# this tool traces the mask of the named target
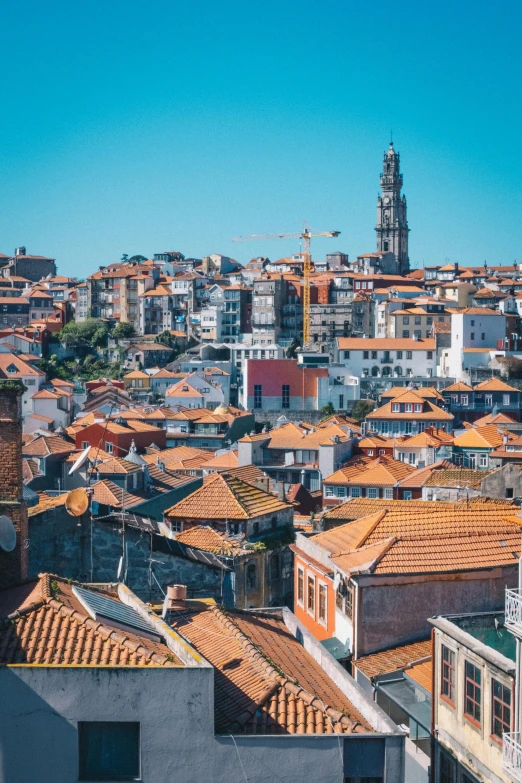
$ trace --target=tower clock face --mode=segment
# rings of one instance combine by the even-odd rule
[[[390,203],[390,198],[387,196],[386,196],[383,201],[385,205],[389,205]]]

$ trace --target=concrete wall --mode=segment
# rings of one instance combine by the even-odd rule
[[[522,473],[521,466],[508,463],[502,468],[493,472],[482,480],[481,485],[481,491],[485,496],[494,498],[505,499],[507,489],[513,490],[511,497],[516,498],[522,497]]]
[[[426,620],[436,614],[451,614],[499,610],[504,607],[504,587],[516,588],[518,583],[516,560],[515,565],[510,567],[450,575],[372,579],[365,577],[352,577],[360,586],[360,595],[356,618],[356,629],[354,643],[354,658],[374,652],[428,637],[432,628]]]

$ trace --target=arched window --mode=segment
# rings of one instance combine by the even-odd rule
[[[371,375],[374,377],[378,377],[379,375],[379,367],[375,366],[373,368],[372,366]]]
[[[391,376],[391,367],[387,366],[385,366],[382,371],[382,376],[385,377]]]
[[[399,365],[394,368],[394,372],[395,376],[402,376],[402,369]]]

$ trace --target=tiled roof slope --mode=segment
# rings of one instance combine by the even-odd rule
[[[172,518],[185,517],[207,519],[248,519],[276,512],[291,507],[276,497],[246,482],[231,476],[227,473],[216,473],[207,483],[190,495],[166,511],[165,516]]]
[[[112,628],[91,618],[73,594],[71,583],[58,577],[42,574],[28,597],[18,588],[13,588],[22,599],[15,609],[8,590],[0,591],[0,665],[19,663],[52,665],[75,664],[89,665],[172,666],[176,661],[166,645],[145,638],[130,632]],[[10,604],[11,611],[6,615],[4,608]]]
[[[415,501],[356,498],[331,508],[324,517],[327,527],[368,516],[380,509],[386,509],[393,513],[399,512],[402,517],[410,517],[428,515],[440,517],[441,513],[450,515],[465,510],[466,502],[454,503],[439,501]],[[503,506],[493,506],[493,511],[503,509],[504,515],[510,513],[511,504],[506,502]]]
[[[190,528],[175,535],[175,537],[178,542],[192,548],[217,554],[230,555],[238,554],[243,551],[238,541],[232,539],[208,526],[203,525]]]
[[[415,467],[404,462],[396,460],[391,457],[382,456],[362,467],[356,466],[341,469],[332,475],[324,479],[324,483],[331,484],[345,485],[356,484],[359,486],[394,486],[398,480],[403,479],[416,470]]]
[[[433,688],[433,662],[431,658],[430,660],[418,663],[414,665],[406,670],[407,677],[411,679],[416,683],[425,689],[428,693],[432,694]]]
[[[432,651],[431,639],[422,641],[396,647],[373,654],[367,655],[360,658],[353,662],[358,669],[369,678],[393,672],[431,655]]]
[[[370,727],[350,702],[286,628],[281,618],[243,612],[225,613],[217,607],[207,608],[203,611],[189,615],[187,611],[175,617],[171,623],[174,629],[184,636],[215,668],[215,717],[216,731],[250,734],[346,734],[372,731]]]

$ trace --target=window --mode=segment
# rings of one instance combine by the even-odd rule
[[[456,783],[457,779],[456,774],[456,762],[454,758],[445,752],[440,750],[439,761],[440,770],[439,779],[440,783]]]
[[[405,411],[406,413],[410,413],[413,412],[413,404],[411,403],[406,403],[405,406]]]
[[[465,663],[465,681],[464,704],[464,715],[472,722],[480,726],[481,722],[481,670],[471,662],[466,660]]]
[[[510,404],[510,395],[508,394],[503,394],[503,403],[501,403],[505,406],[509,406]]]
[[[411,360],[412,358],[412,351],[406,351],[406,358],[407,360]]]
[[[325,489],[325,497],[333,497],[334,495],[334,488],[331,486],[326,486]]]
[[[254,384],[254,408],[261,408],[262,406],[262,385],[258,384]]]
[[[412,492],[410,491],[404,491],[403,498],[405,500],[412,500]]]
[[[456,682],[455,678],[456,674],[455,665],[455,652],[444,645],[441,645],[441,695],[450,701],[454,706],[455,702],[455,686]]]
[[[81,446],[82,449],[86,449],[86,448],[90,447],[90,443],[87,441],[82,441]]]
[[[290,385],[286,384],[282,384],[282,409],[286,409],[290,408]]]
[[[307,582],[307,609],[310,614],[315,615],[315,577],[308,575]]]
[[[427,354],[427,359],[429,360],[433,359],[433,353],[432,351],[428,351]]]
[[[491,728],[491,735],[501,739],[503,733],[509,733],[511,730],[511,688],[505,685],[496,679],[492,679],[492,705]]]
[[[408,339],[410,336],[409,330],[403,330],[402,335],[402,336],[404,339]]]
[[[367,454],[369,456],[374,456],[374,450],[372,449],[368,449]]]
[[[491,394],[485,394],[485,403],[486,407],[492,407],[493,405],[493,395]]]
[[[348,585],[345,600],[345,615],[349,618],[353,618],[353,590]]]
[[[323,583],[319,583],[319,595],[318,616],[319,622],[326,624],[327,622],[327,585]]]
[[[373,499],[374,499],[378,498],[379,494],[378,488],[367,488],[366,493],[367,497]]]
[[[415,316],[415,325],[421,325],[421,317],[419,316]]]
[[[475,338],[475,334],[473,331],[470,335],[470,339],[473,341]]]
[[[400,404],[398,403],[392,403],[392,411],[393,413],[397,413],[400,412]]]
[[[350,359],[350,351],[346,351],[345,349],[344,354],[344,359]]]
[[[359,487],[351,487],[351,497],[353,498],[357,497],[361,497],[361,488]]]
[[[99,781],[112,780],[133,780],[140,777],[140,724],[136,722],[79,722],[78,727],[79,749],[79,780]]]
[[[337,487],[337,497],[343,498],[346,497],[347,493],[347,488],[344,486],[341,486]]]
[[[369,359],[369,351],[363,351],[363,359]]]
[[[297,601],[300,606],[304,607],[304,571],[301,567],[297,567]]]
[[[470,323],[470,324],[472,327],[475,326],[475,320],[471,320]]]
[[[419,413],[422,412],[422,403],[415,403],[414,406],[414,411]]]
[[[393,499],[393,489],[391,488],[385,488],[384,491],[384,498],[387,499]]]
[[[468,406],[468,395],[461,395],[461,405],[464,406]]]
[[[479,457],[479,467],[483,468],[487,468],[488,466],[488,455],[486,454],[480,454]]]
[[[107,453],[112,455],[113,453],[113,444],[110,442],[105,441],[105,450]]]
[[[403,316],[403,324],[408,325],[409,325],[409,316]]]
[[[397,350],[396,355],[397,360],[402,360],[403,356],[403,352],[402,351],[398,351]]]
[[[247,591],[254,590],[257,585],[257,572],[256,565],[252,563],[247,565],[246,576],[246,585]]]
[[[371,357],[372,359],[376,359],[378,358],[377,353],[377,351],[372,351],[371,353]]]
[[[505,493],[506,500],[507,499],[513,499],[514,495],[514,489],[512,488],[506,488]]]
[[[485,333],[481,333],[481,340],[484,341],[485,339]]]

